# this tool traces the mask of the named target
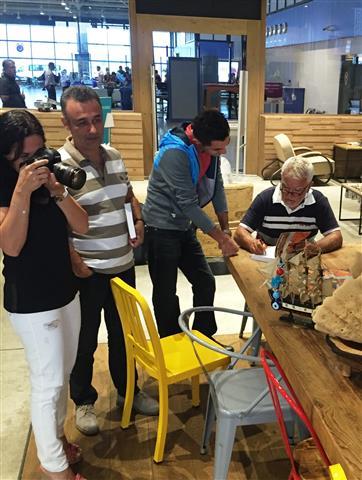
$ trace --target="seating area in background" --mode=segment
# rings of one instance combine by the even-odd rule
[[[263,370],[259,368],[234,368],[239,360],[255,363],[260,363],[260,357],[246,355],[251,347],[253,352],[258,351],[260,336],[260,331],[258,327],[239,352],[231,352],[214,345],[207,344],[189,328],[190,316],[196,312],[212,310],[216,312],[220,312],[239,315],[240,317],[253,316],[248,312],[239,311],[230,309],[214,307],[194,307],[182,312],[179,318],[179,325],[193,343],[195,350],[201,345],[228,356],[234,359],[226,370],[214,372],[207,375],[209,382],[209,391],[206,415],[200,450],[201,454],[207,453],[213,426],[216,418],[215,454],[213,480],[227,480],[229,467],[234,444],[237,426],[258,425],[277,421],[276,415]],[[291,442],[294,436],[295,416],[288,404],[284,402],[282,407]],[[202,366],[202,358],[199,362]]]
[[[160,339],[156,327],[151,311],[144,297],[136,290],[118,278],[111,280],[113,294],[122,323],[125,340],[127,359],[127,388],[121,423],[121,427],[126,429],[129,425],[134,394],[135,378],[134,363],[146,371],[148,375],[158,381],[159,393],[159,415],[156,444],[153,458],[156,463],[163,461],[168,423],[168,386],[191,378],[192,392],[192,404],[195,408],[200,403],[199,386],[199,376],[204,370],[208,371],[228,366],[230,359],[226,354],[216,352],[199,344],[195,350],[184,333],[176,334]],[[217,344],[199,332],[194,331],[194,335],[201,339],[206,346],[216,348]],[[140,314],[144,323],[142,324]]]
[[[277,158],[264,167],[261,173],[264,179],[264,172],[274,164],[278,164],[278,169],[271,174],[270,179],[271,182],[274,186],[280,172],[282,165],[288,158],[296,156],[301,156],[310,160],[313,165],[315,174],[313,179],[317,179],[320,184],[327,184],[333,176],[335,165],[334,160],[318,151],[313,151],[308,147],[302,146],[294,147],[286,134],[282,133],[274,136],[273,141],[277,157]]]

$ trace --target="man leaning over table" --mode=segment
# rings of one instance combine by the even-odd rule
[[[79,278],[79,283],[81,310],[81,326],[77,357],[70,379],[70,395],[76,406],[76,426],[83,434],[90,435],[98,434],[99,428],[94,407],[98,394],[92,383],[94,355],[97,345],[97,339],[103,310],[108,336],[108,360],[110,373],[118,394],[118,405],[123,404],[127,382],[125,345],[122,328],[110,286],[110,279],[116,276],[135,288],[135,273],[133,249],[142,243],[144,234],[144,225],[141,215],[140,204],[134,195],[125,167],[118,151],[111,147],[102,144],[103,138],[102,110],[99,97],[93,89],[83,86],[75,86],[67,89],[61,97],[62,121],[71,134],[60,151],[63,163],[83,168],[87,174],[87,180],[82,190],[68,190],[89,214],[89,229],[86,235],[73,235],[72,240],[75,250],[72,250],[72,261],[74,272]],[[158,415],[158,403],[136,386],[133,407],[136,412],[148,415]],[[130,201],[135,223],[136,239],[129,240],[125,216],[124,203]]]
[[[314,171],[312,163],[306,158],[291,157],[283,165],[281,172],[281,181],[278,186],[269,188],[257,195],[240,223],[234,235],[234,239],[240,247],[254,254],[263,254],[267,245],[275,245],[281,233],[296,231],[301,232],[310,232],[306,246],[307,252],[311,255],[321,252],[325,253],[341,248],[343,240],[340,228],[327,198],[319,191],[311,188]],[[302,250],[305,245],[304,241],[300,244],[295,246],[295,251]],[[323,237],[315,242],[312,241],[319,231],[322,233]],[[253,231],[257,233],[256,238],[252,236]]]

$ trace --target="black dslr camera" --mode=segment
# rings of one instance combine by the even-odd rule
[[[27,158],[24,164],[30,164],[41,159],[48,159],[48,164],[46,166],[55,176],[57,181],[66,186],[72,189],[79,190],[84,186],[86,179],[86,174],[83,169],[64,165],[61,162],[61,156],[56,149],[42,147],[35,152],[31,157]]]

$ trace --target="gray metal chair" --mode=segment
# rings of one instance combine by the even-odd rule
[[[239,360],[245,360],[251,363],[261,363],[261,358],[244,354],[256,342],[260,341],[261,330],[258,326],[252,335],[244,345],[240,352],[230,352],[225,349],[211,346],[194,335],[189,328],[189,320],[191,315],[198,311],[211,311],[235,314],[241,316],[253,316],[248,312],[216,307],[195,307],[184,311],[179,317],[179,325],[191,340],[221,353],[228,355],[234,359],[228,369],[211,373],[204,372],[209,381],[209,392],[201,450],[201,454],[207,453],[212,428],[216,417],[216,428],[214,474],[214,480],[225,480],[227,477],[237,426],[243,426],[277,422],[274,408],[264,373],[262,368],[250,368],[232,369]],[[292,440],[294,436],[295,415],[285,401],[282,406],[287,429]]]

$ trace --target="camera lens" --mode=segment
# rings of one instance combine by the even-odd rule
[[[76,168],[68,166],[63,165],[60,163],[56,163],[53,167],[53,171],[57,180],[64,185],[72,189],[79,190],[84,186],[86,179],[86,174],[84,170],[80,168]]]

